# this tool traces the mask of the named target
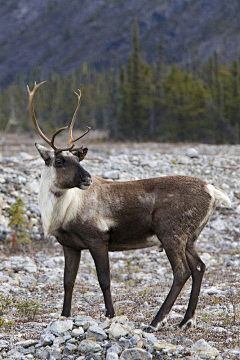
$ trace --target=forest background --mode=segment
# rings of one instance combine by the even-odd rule
[[[131,24],[128,34],[129,42],[129,50],[124,53],[118,52],[118,45],[114,45],[104,57],[105,61],[95,60],[77,62],[72,70],[67,67],[59,69],[50,65],[46,68],[39,63],[33,68],[32,62],[14,70],[8,77],[1,75],[0,102],[0,130],[34,132],[28,108],[28,95],[26,89],[27,82],[32,87],[35,80],[39,81],[47,79],[49,81],[39,91],[35,101],[35,107],[39,122],[44,132],[51,132],[57,128],[68,125],[76,106],[77,97],[73,93],[83,84],[83,93],[80,118],[81,130],[90,125],[93,129],[105,130],[109,140],[125,140],[174,142],[193,141],[211,143],[240,143],[240,75],[238,46],[234,45],[235,51],[228,57],[227,46],[227,37],[215,46],[213,41],[207,57],[195,49],[185,47],[183,53],[179,50],[175,55],[168,45],[169,31],[165,31],[167,17],[166,12],[171,10],[175,17],[191,16],[193,9],[200,5],[207,15],[212,8],[221,12],[222,20],[220,24],[214,16],[205,36],[210,38],[213,33],[223,33],[223,29],[232,24],[234,29],[234,20],[239,19],[240,9],[240,1],[232,1],[231,11],[227,12],[227,1],[189,1],[184,0],[172,1],[130,1],[132,4],[152,7],[152,17],[158,25],[155,29],[155,43],[149,48],[142,26],[144,16],[132,10],[128,20]],[[95,27],[91,32],[102,30],[95,25],[102,19],[99,7],[106,9],[110,1],[95,1],[98,5],[91,20]],[[48,14],[55,20],[64,1],[46,1]],[[11,14],[22,9],[23,1],[11,2]],[[70,27],[64,34],[64,42],[68,41],[74,37]],[[127,3],[119,0],[112,2],[113,6],[124,7]],[[73,6],[87,5],[86,0],[73,1]],[[0,68],[7,60],[1,52],[0,61]],[[6,9],[5,5],[0,3],[0,18]],[[0,41],[0,46],[4,52],[5,44]],[[48,58],[54,55],[49,49]],[[158,9],[160,5],[166,8]]]

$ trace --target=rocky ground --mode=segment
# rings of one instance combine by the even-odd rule
[[[99,287],[93,262],[88,252],[83,253],[79,272],[75,287],[71,319],[59,319],[63,297],[63,287],[62,283],[64,262],[61,246],[57,244],[54,237],[44,241],[37,201],[40,173],[43,163],[37,153],[27,148],[27,152],[11,152],[11,157],[4,153],[0,163],[0,343],[0,359],[102,359],[113,360],[182,358],[187,359],[240,359],[240,252],[239,248],[240,226],[240,167],[239,160],[240,146],[218,146],[194,145],[195,150],[191,150],[191,145],[149,144],[96,144],[92,146],[83,165],[90,173],[117,181],[181,174],[199,177],[225,190],[232,200],[232,209],[218,208],[199,238],[198,250],[207,267],[203,282],[196,315],[197,324],[195,329],[184,332],[175,327],[181,320],[187,305],[191,284],[189,279],[171,311],[167,326],[154,334],[147,334],[140,325],[149,323],[165,298],[171,285],[172,277],[171,269],[165,254],[160,252],[155,248],[126,252],[110,253],[112,294],[114,299],[117,318],[112,321],[106,320],[104,313],[103,297]],[[26,217],[25,231],[32,240],[28,244],[12,246],[12,234],[8,224],[10,207],[21,196],[26,208]]]

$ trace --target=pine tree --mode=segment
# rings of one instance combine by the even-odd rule
[[[230,94],[229,105],[230,110],[229,117],[230,122],[233,127],[234,141],[235,143],[239,143],[240,139],[240,79],[239,64],[237,60],[235,58],[232,63],[230,69],[231,83],[231,87],[229,90]]]
[[[120,105],[120,109],[119,119],[120,129],[125,129],[123,130],[126,140],[127,138],[139,141],[148,138],[150,109],[149,108],[153,106],[153,101],[151,101],[152,95],[152,90],[150,84],[152,82],[151,77],[151,70],[149,66],[140,59],[140,55],[138,33],[138,24],[136,18],[134,22],[133,39],[133,53],[129,56],[127,64],[127,79],[124,84],[120,82],[120,102],[125,101]]]
[[[108,81],[109,85],[108,94],[109,99],[108,112],[108,129],[109,139],[111,140],[116,139],[119,137],[119,133],[117,117],[117,104],[118,90],[117,75],[116,68],[112,68],[109,72]]]
[[[168,140],[177,141],[187,141],[185,140],[198,141],[206,132],[206,124],[204,121],[205,107],[205,103],[207,95],[205,90],[201,81],[196,81],[188,74],[184,74],[176,64],[173,64],[171,73],[165,78],[165,80],[163,84],[165,93],[164,102],[166,110],[166,115],[169,120],[166,125]]]
[[[142,140],[144,135],[144,110],[143,105],[141,101],[143,92],[143,83],[141,77],[141,64],[139,48],[138,28],[138,24],[137,19],[134,20],[133,41],[133,51],[132,55],[129,59],[129,69],[128,76],[130,95],[129,103],[130,109],[130,114],[131,130],[130,137],[137,140]]]
[[[156,138],[159,133],[164,126],[164,110],[163,101],[164,95],[163,82],[166,71],[166,67],[164,63],[165,59],[164,52],[164,47],[163,43],[164,43],[163,35],[161,35],[160,40],[158,47],[158,59],[156,63],[152,65],[151,70],[152,68],[152,106],[153,108],[150,115],[149,136]]]
[[[125,66],[123,62],[121,62],[120,65],[119,81],[118,98],[118,110],[117,114],[118,134],[118,138],[122,140],[124,140],[130,137],[132,133],[132,129],[130,109],[130,95],[128,78],[129,76],[129,63],[128,66],[128,76]]]

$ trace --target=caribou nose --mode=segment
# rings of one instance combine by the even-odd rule
[[[80,188],[83,190],[85,190],[89,188],[92,183],[92,179],[90,175],[91,174],[88,174],[83,177],[82,178],[82,182]]]
[[[88,176],[86,176],[83,180],[84,184],[85,184],[88,185],[86,184],[91,185],[92,183],[92,179],[90,175]]]

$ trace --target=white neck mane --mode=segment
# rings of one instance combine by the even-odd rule
[[[71,220],[74,216],[75,211],[74,210],[78,204],[79,198],[79,190],[76,188],[65,190],[58,189],[54,184],[55,175],[53,167],[45,167],[42,172],[38,200],[41,213],[42,220],[44,232],[44,236],[53,235],[60,226],[64,226],[65,223]]]

